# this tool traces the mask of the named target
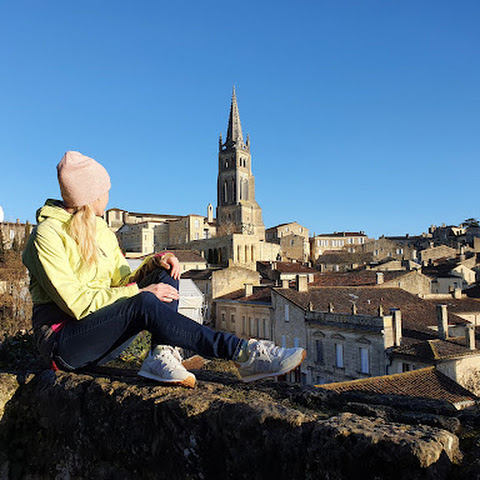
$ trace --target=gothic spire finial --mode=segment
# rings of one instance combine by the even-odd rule
[[[231,146],[236,144],[243,145],[243,138],[240,120],[239,111],[236,98],[235,86],[233,86],[231,105],[227,132],[227,136],[225,146]]]

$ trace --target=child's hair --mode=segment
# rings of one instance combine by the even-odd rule
[[[98,264],[99,256],[99,252],[96,240],[96,216],[90,205],[85,205],[81,207],[78,207],[72,216],[69,226],[69,233],[76,242],[79,248],[82,260],[83,266],[89,268]]]

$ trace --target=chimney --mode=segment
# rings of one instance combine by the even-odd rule
[[[290,281],[286,279],[282,279],[281,282],[281,288],[288,289],[290,285]]]
[[[457,299],[461,299],[462,297],[462,289],[460,288],[455,288],[453,292],[453,298]]]
[[[245,288],[245,297],[249,297],[250,296],[253,294],[253,284],[247,283],[244,284]]]
[[[329,313],[333,313],[334,311],[334,306],[332,302],[331,301],[328,305],[328,311]]]
[[[308,279],[307,275],[296,275],[296,287],[297,291],[302,292],[308,292]]]
[[[402,332],[402,322],[401,313],[400,309],[393,308],[389,310],[392,317],[393,337],[393,343],[395,347],[401,346]]]
[[[440,339],[445,340],[449,338],[448,332],[448,318],[447,305],[440,305],[440,304],[436,306],[437,318],[438,331],[438,335]]]
[[[384,283],[384,276],[383,272],[377,272],[376,275],[376,284],[379,285]]]
[[[475,333],[475,326],[471,324],[470,324],[465,327],[465,331],[466,347],[471,350],[475,350],[476,348]]]

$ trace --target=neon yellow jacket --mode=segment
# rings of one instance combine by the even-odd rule
[[[76,242],[68,233],[68,223],[72,215],[65,210],[57,200],[47,200],[46,204],[37,211],[37,225],[33,230],[23,253],[23,262],[30,272],[30,291],[34,305],[54,302],[66,313],[79,320],[89,314],[122,298],[130,297],[140,292],[136,284],[128,285],[131,271],[120,249],[115,235],[102,218],[97,217],[97,243],[100,250],[100,259],[97,266],[89,268],[82,268],[80,255]]]

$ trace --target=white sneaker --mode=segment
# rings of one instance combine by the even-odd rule
[[[246,383],[264,378],[282,375],[287,373],[299,366],[305,358],[306,354],[305,350],[301,348],[290,348],[288,349],[276,346],[273,342],[260,340],[251,339],[248,343],[250,354],[250,358],[245,362],[237,362],[238,368],[242,381]]]
[[[145,359],[140,370],[139,369],[138,375],[165,383],[178,385],[182,385],[187,387],[194,388],[196,379],[195,376],[182,365],[182,359],[178,351],[174,347],[163,345],[155,347],[148,355]]]

